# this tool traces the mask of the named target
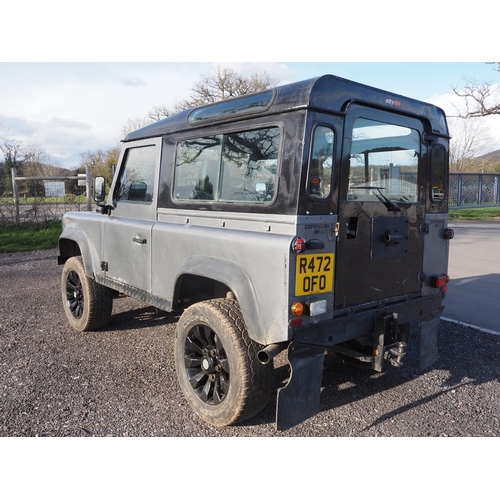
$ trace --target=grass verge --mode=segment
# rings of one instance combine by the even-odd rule
[[[22,251],[28,251],[48,249],[56,247],[62,230],[62,225],[61,220],[52,220],[46,222],[36,223],[8,224],[10,225],[0,226],[0,253],[10,253]]]
[[[455,209],[449,211],[449,221],[474,220],[500,220],[500,206],[493,206],[489,207],[470,209]]]

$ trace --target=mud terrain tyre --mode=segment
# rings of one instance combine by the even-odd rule
[[[269,399],[272,385],[272,363],[264,365],[258,361],[257,354],[262,346],[251,340],[248,336],[240,309],[233,299],[215,299],[194,304],[183,313],[178,323],[175,347],[175,363],[180,386],[185,397],[196,414],[206,422],[217,427],[230,425],[247,419],[257,414],[265,407]]]
[[[93,330],[104,327],[110,321],[113,303],[113,292],[111,289],[99,284],[94,280],[86,275],[81,257],[71,257],[65,263],[62,274],[62,298],[64,310],[67,318],[71,326],[76,330],[81,332]]]

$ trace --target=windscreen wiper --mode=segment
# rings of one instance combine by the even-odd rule
[[[401,208],[385,196],[383,194],[380,189],[385,189],[384,187],[370,186],[351,186],[351,189],[361,189],[378,191],[378,194],[374,194],[379,200],[390,212],[392,211],[397,212],[401,211]]]

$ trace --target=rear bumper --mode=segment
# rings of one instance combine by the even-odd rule
[[[443,308],[441,294],[409,298],[360,311],[352,310],[339,315],[332,320],[316,325],[294,330],[294,341],[288,346],[288,358],[291,369],[287,386],[278,390],[277,407],[277,430],[286,430],[314,415],[319,411],[322,374],[325,349],[350,340],[369,335],[373,335],[373,353],[369,356],[373,370],[380,371],[385,362],[397,358],[393,364],[400,366],[401,357],[405,355],[406,344],[397,340],[397,325],[417,320],[421,321],[420,330],[420,368],[425,369],[437,360],[437,339],[439,320]]]
[[[337,344],[372,334],[375,329],[375,317],[385,317],[396,314],[398,325],[414,321],[429,321],[439,316],[444,308],[442,304],[442,293],[438,294],[421,297],[408,297],[398,301],[381,305],[377,304],[367,309],[359,310],[354,308],[341,312],[331,320],[301,328],[293,329],[293,340],[304,344],[328,348]]]

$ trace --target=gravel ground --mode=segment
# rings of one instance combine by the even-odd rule
[[[60,296],[60,277],[62,268],[56,264],[56,250],[13,254],[0,254],[0,436],[330,436],[500,436],[500,336],[480,332],[471,328],[442,321],[440,328],[440,354],[438,362],[429,370],[419,373],[416,345],[411,344],[405,366],[379,374],[345,365],[332,355],[326,357],[322,388],[320,413],[307,421],[283,433],[275,430],[275,398],[259,415],[239,425],[220,429],[209,426],[195,416],[185,401],[177,384],[173,359],[173,338],[178,315],[164,312],[130,298],[115,299],[112,322],[104,330],[80,334],[71,329],[65,319]],[[289,373],[283,352],[275,361],[275,389],[283,385]]]

